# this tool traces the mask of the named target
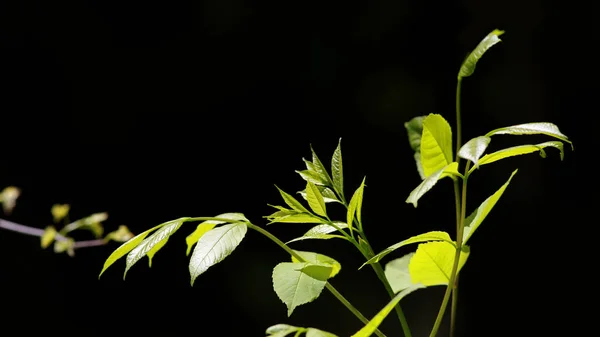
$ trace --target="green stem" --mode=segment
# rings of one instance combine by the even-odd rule
[[[449,282],[445,292],[444,297],[435,322],[429,337],[434,337],[436,336],[442,321],[450,296],[453,291],[457,276],[460,257],[460,254],[462,250],[462,244],[464,229],[464,223],[466,210],[467,183],[469,175],[468,173],[470,162],[467,163],[463,180],[461,206],[460,224],[458,230],[456,242],[456,251]]]
[[[252,224],[248,222],[245,222],[248,227],[256,231],[265,236],[275,243],[299,261],[302,262],[306,262],[303,258],[283,242],[266,230],[258,226]],[[334,286],[327,282],[326,287],[336,298],[364,324],[368,324],[369,320],[344,297]],[[380,331],[376,329],[375,334],[380,337],[387,337]]]
[[[458,293],[458,289],[459,275],[456,275],[454,284],[452,292],[451,307],[450,335],[450,337],[454,337],[455,333],[455,328],[457,311]]]

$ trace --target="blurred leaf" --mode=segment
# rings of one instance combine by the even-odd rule
[[[66,251],[69,256],[73,257],[74,255],[74,246],[75,242],[72,238],[68,238],[65,240],[58,240],[54,241],[54,252],[57,253],[61,253]]]
[[[439,180],[449,176],[454,178],[456,176],[460,176],[457,170],[458,166],[457,162],[453,162],[448,165],[435,172],[422,181],[421,184],[414,189],[406,200],[406,203],[412,203],[416,208],[418,204],[418,200],[434,186]]]
[[[460,69],[458,76],[459,80],[465,77],[471,76],[475,69],[477,63],[486,51],[494,45],[501,41],[498,37],[505,32],[500,30],[496,29],[483,39],[464,61]]]
[[[129,240],[134,237],[133,233],[129,230],[127,226],[121,225],[120,225],[117,230],[109,233],[105,236],[105,240],[109,241],[112,240],[116,242],[125,242]]]
[[[12,211],[16,205],[16,201],[19,197],[21,193],[20,189],[14,186],[9,186],[4,188],[0,194],[0,202],[2,203],[3,211],[6,215],[11,215]]]
[[[266,331],[267,337],[284,337],[289,335],[293,333],[297,334],[293,337],[298,337],[301,333],[305,333],[307,337],[338,337],[331,333],[327,332],[314,328],[303,328],[289,325],[285,324],[278,324],[268,328]]]
[[[423,131],[420,145],[421,163],[425,177],[428,177],[453,162],[452,157],[452,132],[449,124],[440,114],[430,114],[422,121]]]
[[[414,252],[404,255],[403,257],[395,259],[389,262],[385,266],[385,274],[388,281],[394,293],[398,292],[409,287],[414,284],[411,280],[409,269],[409,264],[412,257],[415,253]]]
[[[479,159],[483,154],[487,148],[492,138],[485,136],[480,136],[470,140],[462,146],[458,153],[459,157],[469,160],[474,163],[474,169],[478,168],[478,163]]]
[[[41,237],[41,247],[44,249],[48,247],[54,240],[56,236],[57,232],[55,227],[53,226],[47,226],[42,236]]]
[[[108,215],[105,211],[101,213],[95,213],[91,215],[78,220],[71,223],[62,228],[59,233],[65,235],[70,232],[80,229],[84,229],[88,230],[92,232],[96,238],[100,238],[104,231],[104,229],[101,223],[102,222],[108,219]]]
[[[493,130],[487,133],[486,136],[490,137],[494,135],[506,134],[507,135],[529,135],[542,134],[550,136],[571,144],[572,149],[574,149],[573,144],[568,138],[568,137],[561,132],[557,126],[551,123],[543,122],[538,122],[536,123],[529,123],[505,127]]]
[[[247,231],[247,225],[243,223],[234,223],[215,228],[204,234],[198,241],[190,259],[189,268],[191,279],[191,285],[193,285],[197,277],[214,265],[222,261],[233,252],[242,241]]]
[[[423,121],[426,116],[419,116],[415,117],[408,122],[404,123],[406,129],[408,134],[409,143],[411,148],[415,153],[414,157],[415,159],[417,170],[421,179],[425,179],[425,173],[424,175],[421,159],[420,147],[423,129]]]
[[[419,244],[417,250],[411,259],[409,265],[409,270],[412,283],[420,283],[426,286],[447,285],[450,279],[456,252],[456,248],[455,244],[444,241],[435,241]],[[466,262],[470,252],[469,247],[463,244],[460,256],[458,272],[460,271]]]
[[[68,214],[70,210],[70,205],[68,204],[54,204],[51,209],[51,215],[52,213],[54,223],[58,223],[65,218]]]
[[[514,170],[508,180],[494,194],[486,199],[469,217],[464,220],[464,224],[463,241],[466,244],[474,232],[488,215],[502,195],[509,184],[513,177],[519,170]]]
[[[441,231],[433,231],[426,233],[420,234],[409,238],[390,246],[371,258],[360,267],[361,268],[368,264],[376,263],[380,261],[385,256],[399,248],[410,244],[423,242],[436,241],[445,241],[451,243],[453,242],[450,237],[448,233]]]

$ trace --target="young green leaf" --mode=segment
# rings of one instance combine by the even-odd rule
[[[415,284],[401,291],[382,309],[360,330],[351,337],[368,337],[372,335],[383,321],[400,301],[402,299],[406,296],[414,291],[425,287],[421,284]]]
[[[170,223],[171,222],[165,222],[137,235],[124,243],[118,248],[109,256],[105,262],[100,274],[99,275],[99,279],[106,270],[110,266],[119,259],[124,256],[139,245],[150,233]]]
[[[343,222],[333,222],[337,228],[329,224],[320,224],[315,226],[309,230],[302,236],[291,240],[286,243],[287,244],[298,241],[308,239],[326,239],[337,238],[346,239],[344,236],[329,234],[339,230],[336,228],[343,229],[347,228],[349,226]]]
[[[412,257],[415,253],[409,253],[400,258],[393,260],[389,262],[385,265],[385,275],[394,293],[396,293],[413,285],[410,277],[409,266],[410,261]]]
[[[117,230],[114,231],[109,233],[105,236],[104,240],[108,241],[112,240],[116,242],[125,242],[129,240],[134,237],[133,233],[125,226],[124,225],[120,225]]]
[[[293,213],[281,216],[273,216],[280,212],[277,212],[267,218],[270,220],[269,224],[276,223],[323,223],[327,222],[327,220],[311,214],[307,213]]]
[[[358,223],[360,229],[362,230],[361,213],[365,182],[366,176],[361,183],[361,184],[354,193],[350,201],[347,211],[347,223],[349,226],[350,232],[352,232],[353,224],[355,217]]]
[[[208,221],[204,221],[198,225],[195,231],[186,237],[187,250],[186,251],[186,257],[190,253],[193,246],[199,239],[203,235],[210,230],[211,230],[216,226],[220,224],[227,223],[227,221],[206,220]],[[224,213],[216,216],[215,218],[229,219],[233,221],[249,221],[242,213]]]
[[[235,250],[244,237],[247,231],[247,225],[243,223],[234,223],[215,228],[204,234],[198,241],[190,259],[189,268],[192,287],[196,278],[207,270],[212,266],[222,261]]]
[[[512,147],[500,150],[484,156],[479,160],[479,165],[483,165],[488,164],[507,158],[520,155],[527,154],[539,151],[542,158],[546,158],[546,154],[544,148],[548,147],[552,147],[557,148],[560,152],[560,156],[561,160],[564,158],[563,145],[560,141],[550,141],[548,142],[542,143],[535,145],[524,145]],[[469,171],[470,174],[474,169],[474,168]]]
[[[332,187],[333,183],[331,178],[325,167],[320,160],[311,145],[312,160],[313,166],[315,170],[320,176],[322,180],[327,182],[324,186]]]
[[[332,278],[340,272],[341,268],[341,264],[334,259],[325,255],[312,252],[302,251],[295,250],[296,253],[301,256],[304,261],[302,262],[308,262],[314,264],[330,266],[332,268],[330,274],[328,278]],[[299,263],[301,262],[292,255],[292,262]]]
[[[278,324],[268,328],[266,331],[267,337],[284,337],[289,335],[289,334],[304,330],[304,328],[302,328],[285,324]]]
[[[448,233],[441,231],[433,231],[430,232],[414,236],[397,243],[385,249],[370,259],[362,265],[359,269],[365,266],[365,265],[379,262],[385,256],[399,248],[410,244],[423,242],[436,241],[444,241],[454,244]]]
[[[306,333],[306,337],[337,337],[335,334],[331,333],[321,330],[314,328],[307,328]]]
[[[275,186],[277,188],[281,195],[285,203],[294,210],[301,213],[310,213],[301,203],[297,201],[294,197],[280,189],[279,187]]]
[[[70,237],[65,240],[60,240],[54,241],[54,245],[53,249],[55,253],[61,253],[66,251],[69,256],[74,256],[74,246],[75,242],[72,237],[71,239]]]
[[[56,236],[57,232],[56,228],[53,226],[47,226],[42,236],[41,237],[41,247],[44,249],[48,247],[54,240]]]
[[[148,259],[149,267],[153,266],[152,265],[152,260],[154,256],[161,248],[165,246],[168,241],[168,237],[163,240],[160,241],[149,250],[146,255],[147,255]]]
[[[340,201],[332,190],[326,187],[317,185],[317,187],[323,197],[325,203],[337,202],[340,203],[342,202]],[[298,193],[307,201],[307,197],[306,190],[301,190],[303,191],[296,192]]]
[[[419,199],[427,192],[441,179],[449,176],[453,178],[461,176],[457,170],[458,166],[457,162],[453,162],[431,174],[424,180],[411,192],[409,196],[406,200],[406,203],[412,203],[416,207],[417,207]]]
[[[68,214],[70,210],[70,205],[68,204],[54,204],[51,209],[51,215],[52,213],[54,223],[58,223],[65,218]]]
[[[459,157],[469,160],[474,163],[474,169],[478,168],[478,163],[479,159],[483,154],[487,148],[492,138],[485,136],[480,136],[470,140],[462,146],[458,153]]]
[[[464,61],[460,69],[458,76],[459,80],[465,77],[471,76],[475,69],[476,65],[478,61],[489,48],[501,41],[498,37],[505,32],[500,30],[496,29],[483,39]]]
[[[425,177],[428,177],[434,173],[452,163],[452,132],[449,124],[440,114],[430,114],[422,121],[423,131],[420,145],[421,163]]]
[[[423,121],[427,116],[419,116],[415,117],[408,122],[404,123],[404,125],[407,131],[410,146],[415,153],[414,156],[416,164],[417,170],[421,178],[421,179],[425,179],[421,159],[420,147],[423,129]]]
[[[320,295],[326,284],[330,274],[332,273],[332,266],[326,265],[315,264],[307,262],[301,263],[285,262],[277,265],[273,270],[272,278],[274,290],[279,298],[288,307],[288,316],[290,316],[295,308],[303,304],[309,303],[314,300]]]
[[[327,181],[323,180],[323,178],[319,173],[315,171],[306,170],[298,171],[297,169],[296,173],[298,173],[302,178],[303,179],[308,182],[311,182],[316,185],[321,186],[327,186]]]
[[[331,166],[332,166],[333,186],[334,189],[342,199],[344,198],[343,193],[343,166],[342,159],[341,142],[341,138],[340,138],[337,146],[333,154]]]
[[[308,203],[313,212],[320,216],[327,217],[326,206],[323,197],[320,192],[316,185],[310,182],[307,182],[306,190]]]
[[[502,134],[509,135],[529,135],[542,134],[550,136],[558,139],[568,143],[571,145],[572,149],[574,149],[573,144],[568,138],[568,137],[561,132],[557,126],[551,123],[543,122],[536,122],[505,127],[493,130],[487,133],[486,136],[490,137],[494,135],[498,135]]]
[[[125,279],[128,270],[138,261],[149,253],[156,246],[160,246],[152,252],[152,256],[165,244],[161,242],[167,240],[174,233],[175,233],[188,218],[181,218],[179,219],[173,220],[166,223],[154,233],[144,240],[127,255],[125,273],[124,271],[123,279]]]
[[[453,244],[445,241],[436,241],[419,244],[418,248],[409,263],[409,270],[412,283],[420,283],[426,286],[445,285],[449,283],[450,277],[453,267],[457,247]],[[460,256],[459,265],[459,271],[465,264],[470,251],[468,246],[463,245]]]
[[[465,219],[464,226],[464,241],[465,245],[467,242],[492,209],[500,198],[509,184],[513,177],[517,172],[519,170],[514,170],[508,180],[492,195],[485,200],[469,217]]]

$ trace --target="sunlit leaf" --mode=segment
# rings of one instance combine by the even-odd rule
[[[314,328],[307,328],[306,333],[306,337],[338,337],[335,334],[321,330]]]
[[[309,230],[302,236],[294,239],[287,242],[288,244],[294,242],[307,239],[325,239],[338,238],[345,239],[344,236],[329,234],[338,230],[336,228],[328,224],[321,224],[315,226]],[[341,222],[333,222],[340,230],[348,227],[347,223]]]
[[[322,180],[327,182],[326,185],[332,187],[333,183],[331,178],[325,167],[320,160],[311,145],[310,147],[312,155],[312,161],[315,171],[320,175]]]
[[[464,223],[463,238],[463,242],[466,243],[470,238],[495,205],[502,195],[512,179],[518,170],[514,170],[508,180],[492,195],[485,200],[469,217],[465,219]]]
[[[187,250],[186,251],[186,257],[190,253],[193,246],[199,239],[203,235],[207,232],[211,230],[216,226],[220,224],[227,223],[227,221],[207,220],[199,224],[195,230],[195,231],[186,237]],[[249,221],[242,213],[223,213],[214,217],[219,218],[227,219],[235,221]]]
[[[296,171],[305,181],[310,182],[316,185],[322,186],[326,186],[328,184],[326,180],[325,182],[318,172],[314,171],[307,170],[303,170],[301,171]]]
[[[361,266],[361,268],[366,265],[379,262],[385,256],[399,248],[410,244],[423,242],[436,241],[445,241],[451,243],[453,242],[448,233],[441,231],[433,231],[426,233],[417,235],[409,238],[390,246],[371,258]]]
[[[7,215],[11,215],[12,211],[16,205],[16,201],[19,197],[21,193],[20,189],[14,186],[9,186],[4,188],[0,194],[0,203],[2,203],[3,212]]]
[[[68,204],[54,204],[51,209],[51,215],[52,213],[54,223],[57,223],[64,219],[68,214],[70,210],[70,205]]]
[[[197,277],[214,265],[222,261],[233,252],[241,242],[247,231],[247,225],[243,223],[235,223],[221,226],[213,229],[204,234],[197,242],[191,257],[189,265],[189,269],[191,278],[192,287]]]
[[[420,145],[421,163],[425,177],[428,177],[443,168],[452,163],[452,132],[449,124],[440,114],[430,114],[422,121],[423,131]]]
[[[385,275],[394,293],[396,293],[413,285],[413,282],[411,281],[409,269],[409,264],[412,257],[415,253],[409,253],[400,258],[392,260],[385,265]]]
[[[415,159],[417,170],[421,179],[425,179],[421,159],[420,147],[423,129],[423,121],[426,116],[418,116],[405,123],[404,124],[408,134],[409,143],[412,150],[415,151],[414,157]]]
[[[166,223],[154,233],[142,241],[142,242],[129,252],[126,259],[126,266],[123,278],[124,280],[127,273],[132,266],[151,251],[153,256],[164,244],[162,241],[166,241],[171,235],[175,233],[188,218],[181,218],[179,219],[173,220]],[[159,245],[158,249],[152,249]]]
[[[106,270],[110,266],[119,259],[124,256],[136,247],[152,232],[170,223],[171,222],[166,222],[139,234],[128,241],[124,243],[118,248],[109,256],[105,262],[102,270],[99,275],[99,279]]]
[[[477,168],[479,159],[484,153],[488,146],[492,138],[485,136],[480,136],[470,140],[462,146],[458,153],[459,157],[469,160],[474,163],[474,168]]]
[[[332,190],[326,187],[317,185],[317,187],[321,193],[323,197],[325,203],[337,202],[340,203],[342,202],[340,201]],[[298,193],[306,200],[307,196],[306,194],[306,190],[301,190],[303,191],[296,192]]]
[[[446,285],[449,283],[456,252],[456,245],[445,241],[435,241],[419,244],[419,245],[409,264],[409,270],[412,283],[420,283],[426,286]],[[459,265],[459,271],[463,267],[467,260],[470,251],[468,246],[463,245],[460,256]]]
[[[301,256],[304,261],[302,262],[308,262],[314,264],[330,266],[332,268],[330,274],[328,278],[331,278],[338,274],[341,269],[341,264],[334,259],[325,255],[312,252],[302,251],[295,250],[296,253]],[[299,263],[301,262],[292,255],[292,262]]]
[[[568,138],[568,137],[561,132],[557,126],[551,123],[543,122],[538,122],[534,123],[528,123],[505,127],[493,130],[487,133],[486,136],[490,137],[494,135],[499,135],[503,134],[510,135],[529,135],[542,134],[550,136],[571,144],[572,149],[574,149],[572,142]]]
[[[505,32],[500,30],[496,29],[483,39],[464,61],[460,69],[458,76],[459,80],[465,77],[471,76],[475,69],[477,63],[486,51],[494,45],[501,41],[499,37]]]
[[[484,155],[479,161],[479,165],[484,165],[488,164],[507,158],[520,155],[527,154],[539,151],[542,158],[546,158],[546,154],[543,148],[550,147],[556,148],[560,151],[560,155],[561,161],[564,156],[563,147],[563,143],[559,141],[550,141],[548,142],[542,143],[534,145],[524,145],[512,147],[504,149],[488,154]],[[474,168],[469,171],[472,172]]]
[[[165,246],[168,241],[168,237],[163,240],[158,242],[156,245],[152,246],[150,250],[146,254],[148,258],[149,267],[153,266],[152,265],[152,260],[154,256],[161,248]]]
[[[423,284],[415,284],[401,291],[382,309],[360,330],[351,337],[368,337],[372,335],[383,321],[389,314],[393,309],[404,297],[418,289],[424,288]]]
[[[350,227],[349,228],[352,232],[353,224],[354,220],[356,219],[359,225],[359,230],[361,227],[361,214],[364,189],[366,176],[361,183],[361,185],[357,188],[352,197],[349,204],[347,211],[347,223]]]
[[[105,236],[105,240],[109,241],[112,240],[116,242],[125,242],[129,240],[134,237],[133,233],[129,230],[127,226],[121,225],[120,225],[117,230],[109,233]]]
[[[292,196],[289,194],[285,192],[278,187],[276,186],[286,204],[294,210],[298,212],[305,213],[310,213],[303,205]]]
[[[334,190],[343,198],[343,167],[341,145],[341,138],[340,138],[337,146],[333,154],[331,166],[332,166],[333,186]]]
[[[272,277],[274,290],[279,298],[288,307],[288,316],[290,316],[295,308],[303,304],[309,303],[317,298],[321,293],[325,286],[333,268],[328,265],[320,265],[307,262],[301,263],[285,262],[279,264],[274,268]]]
[[[268,217],[270,224],[275,223],[322,223],[326,222],[326,220],[311,214],[305,213],[294,213],[286,215],[279,217],[273,217],[272,215]]]
[[[295,333],[299,331],[303,331],[305,329],[299,327],[293,326],[286,324],[278,324],[268,328],[266,331],[267,337],[283,337],[287,336],[292,333]]]
[[[41,237],[41,247],[44,249],[48,247],[54,240],[56,236],[57,232],[55,227],[53,226],[47,226],[44,231],[43,235]]]
[[[309,205],[313,212],[320,216],[327,217],[326,206],[323,197],[320,192],[316,185],[310,182],[307,182],[306,190],[307,196],[307,201]]]
[[[430,175],[424,180],[411,192],[409,196],[406,200],[406,203],[412,203],[416,207],[417,207],[419,199],[427,192],[441,179],[448,176],[452,177],[457,176],[462,176],[457,172],[458,164],[455,162],[453,162],[448,165],[442,168]]]

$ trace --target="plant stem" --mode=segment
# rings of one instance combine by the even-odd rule
[[[40,237],[44,235],[45,230],[39,228],[27,226],[3,219],[0,219],[0,228],[19,233],[27,235]],[[73,249],[85,248],[90,247],[101,246],[105,245],[109,242],[101,238],[94,240],[89,240],[75,241]],[[55,239],[57,241],[63,241],[68,240],[68,238],[56,232]]]
[[[306,261],[298,254],[283,242],[266,230],[249,222],[245,222],[248,227],[256,231],[265,236],[275,243],[299,261],[304,262]],[[344,297],[334,286],[327,282],[326,287],[336,298],[364,324],[368,324],[369,320]],[[380,331],[376,329],[375,334],[380,337],[387,337]]]
[[[456,251],[454,259],[453,266],[448,285],[445,292],[444,297],[435,322],[429,337],[434,337],[436,336],[442,321],[450,296],[454,289],[454,287],[458,273],[458,269],[460,257],[462,250],[462,244],[464,229],[464,224],[466,209],[467,183],[469,175],[468,172],[470,166],[470,162],[467,162],[462,188],[461,208],[460,223],[458,230],[456,242]]]
[[[392,299],[395,295],[391,286],[380,263],[378,262],[370,264],[377,276],[384,286],[388,294]],[[413,337],[406,318],[400,305],[398,303],[394,309],[399,320],[401,324],[403,331],[405,337]],[[369,252],[363,252],[364,257],[368,260],[374,256],[372,249],[364,233],[360,232],[361,236],[366,243],[369,248]]]

